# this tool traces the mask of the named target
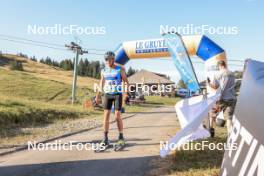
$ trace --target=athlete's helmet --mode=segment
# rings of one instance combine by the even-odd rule
[[[107,51],[104,56],[105,60],[106,60],[112,57],[115,57],[115,53],[111,51]]]

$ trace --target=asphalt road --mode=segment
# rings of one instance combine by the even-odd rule
[[[103,175],[113,176],[120,175],[144,175],[153,169],[152,161],[159,159],[159,151],[160,141],[168,140],[170,136],[174,135],[179,126],[177,120],[175,113],[174,108],[170,107],[155,108],[152,112],[143,112],[124,120],[124,133],[127,147],[122,151],[116,152],[112,149],[109,149],[102,153],[96,153],[91,150],[79,150],[75,147],[71,150],[52,150],[50,149],[45,151],[29,150],[22,151],[1,157],[0,160],[0,175],[3,176],[55,176],[77,176],[94,175],[98,176]],[[67,142],[87,144],[94,143],[97,141],[102,139],[102,128],[98,129],[95,129],[65,138],[58,142],[58,147]],[[116,125],[111,123],[109,132],[110,140],[115,141],[118,135]]]

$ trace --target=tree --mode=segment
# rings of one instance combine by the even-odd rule
[[[23,71],[23,66],[21,61],[13,60],[15,61],[11,61],[10,65],[11,63],[10,68],[12,70],[16,70]]]
[[[71,59],[64,59],[66,60],[62,60],[59,64],[59,67],[65,70],[72,70],[73,68],[73,63]]]
[[[180,88],[188,89],[187,88],[187,87],[183,80],[181,78],[177,84],[177,87]]]
[[[56,60],[52,60],[52,65],[56,67],[59,67],[59,62],[55,61]]]
[[[104,69],[105,67],[105,63],[103,61],[101,64],[101,67],[99,68]]]
[[[90,64],[88,60],[89,59],[85,59],[84,61],[85,71],[84,69],[85,75],[83,76],[89,76],[89,64]]]
[[[42,57],[40,60],[40,64],[41,63],[45,64],[45,61]]]
[[[78,64],[78,75],[82,76],[86,76],[95,78],[99,79],[101,74],[101,69],[105,67],[105,65],[104,64],[99,62],[100,61],[91,61],[89,62],[87,58],[83,59],[82,57]],[[73,61],[70,59],[66,59],[62,60],[59,62],[56,61],[51,59],[50,57],[46,57],[46,59],[41,58],[40,62],[48,65],[59,67],[65,70],[73,70],[74,64],[73,66]]]
[[[97,73],[96,67],[96,63],[94,62],[93,61],[91,65],[92,73],[92,77],[95,78]]]
[[[97,75],[101,72],[101,68],[100,63],[99,61],[95,61],[95,70],[96,74],[95,78],[99,78],[98,77]]]
[[[17,53],[17,56],[27,58],[29,57],[25,54],[21,53]]]
[[[84,76],[85,74],[85,64],[83,60],[84,59],[81,59],[78,65],[78,75]]]
[[[29,60],[36,62],[37,62],[37,58],[34,56],[33,56],[29,58],[31,59]]]
[[[136,70],[131,67],[129,67],[129,68],[126,74],[127,74],[128,77],[134,74],[135,72],[136,74]]]
[[[52,65],[52,61],[50,57],[47,56],[45,60],[45,64],[50,65]]]

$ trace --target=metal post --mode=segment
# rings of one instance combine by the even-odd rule
[[[82,55],[88,53],[88,51],[83,50],[82,47],[77,44],[73,42],[71,42],[70,45],[66,45],[64,46],[68,48],[68,49],[73,51],[76,52],[76,56],[74,60],[74,69],[73,76],[72,93],[72,105],[73,105],[76,99],[76,93],[77,81],[78,69],[78,65],[79,55]]]
[[[203,97],[206,101],[207,99],[207,94],[208,96],[207,87],[204,88]],[[210,121],[211,121],[210,117],[210,113],[208,113],[208,127],[209,131],[211,127]]]
[[[79,51],[79,49],[77,49],[76,52],[76,56],[74,60],[74,70],[73,77],[72,92],[72,103],[73,105],[76,99],[76,87],[77,81],[78,67]]]

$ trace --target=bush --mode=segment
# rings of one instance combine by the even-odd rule
[[[10,64],[10,69],[12,70],[16,70],[23,71],[23,65],[21,61],[12,61]]]

